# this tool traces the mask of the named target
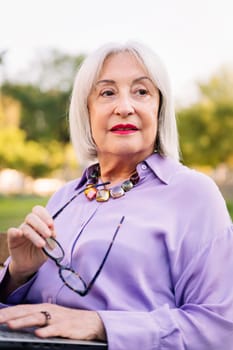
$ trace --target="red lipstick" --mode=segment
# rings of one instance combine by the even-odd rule
[[[131,124],[116,124],[118,125],[114,125],[110,130],[112,132],[118,134],[130,134],[136,132],[134,131],[138,131],[138,129],[135,125]]]

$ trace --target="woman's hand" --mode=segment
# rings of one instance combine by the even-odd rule
[[[11,257],[11,261],[9,267],[10,278],[17,284],[19,285],[25,282],[32,274],[36,272],[41,265],[48,259],[42,250],[46,243],[45,239],[54,235],[55,237],[53,221],[50,215],[44,207],[36,206],[32,210],[32,212],[26,216],[25,221],[21,224],[19,228],[10,228],[8,231],[8,246]]]
[[[19,305],[6,308],[0,310],[0,323],[6,323],[12,329],[18,329],[26,327],[42,327],[35,330],[35,334],[40,337],[44,338],[56,336],[59,336],[67,338],[83,340],[106,340],[106,336],[104,326],[97,312],[84,310],[77,310],[56,305],[47,303],[42,304],[24,305]],[[47,321],[44,312],[47,312],[50,317]]]

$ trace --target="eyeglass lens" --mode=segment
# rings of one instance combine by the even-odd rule
[[[59,268],[59,273],[60,277],[67,286],[67,287],[76,292],[82,296],[86,295],[88,293],[102,269],[109,254],[117,234],[125,218],[123,215],[116,229],[111,242],[110,243],[107,251],[99,267],[91,281],[87,284],[79,274],[70,267],[61,265],[60,262],[64,259],[65,254],[64,250],[59,242],[55,238],[51,237],[46,239],[46,245],[43,249],[44,253],[53,260],[54,260],[56,264]],[[63,208],[64,209],[65,205]]]
[[[60,261],[63,259],[65,254],[63,249],[59,242],[55,239],[52,237],[48,237],[50,238],[46,238],[46,245],[43,249],[44,253],[49,257],[55,260]]]
[[[79,293],[85,293],[86,289],[87,289],[87,285],[86,283],[80,275],[72,269],[63,267],[62,266],[59,270],[59,274],[64,283],[71,289]]]

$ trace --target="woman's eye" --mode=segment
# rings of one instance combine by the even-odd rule
[[[137,92],[137,94],[142,95],[140,96],[147,95],[148,94],[148,90],[144,89],[138,89]]]
[[[111,96],[115,93],[111,90],[106,90],[102,92],[101,91],[101,96]]]

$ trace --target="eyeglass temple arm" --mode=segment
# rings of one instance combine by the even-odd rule
[[[115,240],[117,234],[125,218],[123,215],[119,223],[113,236],[112,240],[104,257],[98,269],[93,278],[88,285],[85,293],[86,295],[91,288],[94,283],[100,272],[103,267],[112,247]]]
[[[72,197],[69,201],[65,203],[65,205],[58,210],[52,217],[52,219],[55,219],[69,204],[80,194],[85,191],[86,188],[85,188],[81,190]],[[110,184],[109,180],[108,182],[106,182],[90,186],[91,187],[92,187],[96,188],[100,186],[104,186]]]

